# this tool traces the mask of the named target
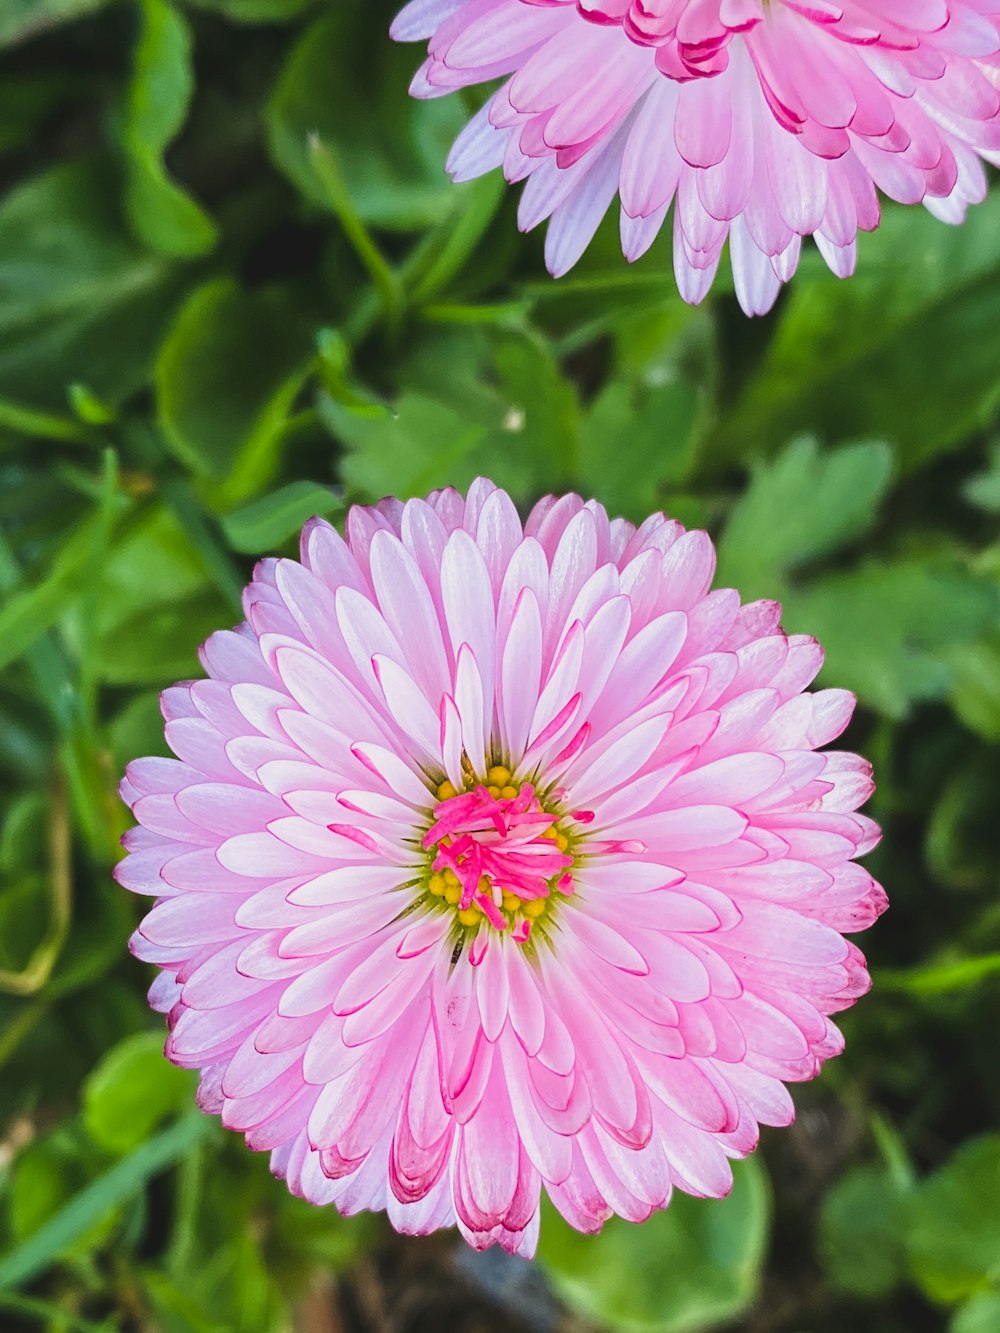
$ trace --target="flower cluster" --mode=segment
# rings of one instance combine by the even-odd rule
[[[737,293],[747,314],[764,313],[797,266],[802,237],[812,234],[830,269],[843,277],[854,271],[857,231],[874,229],[879,221],[878,189],[901,203],[922,202],[945,221],[957,222],[986,191],[982,162],[1000,159],[1000,2],[986,0],[410,0],[392,29],[399,40],[429,39],[429,56],[412,83],[415,96],[430,97],[499,78],[506,80],[459,137],[448,164],[455,179],[467,180],[501,165],[509,182],[527,180],[518,215],[525,230],[548,218],[546,262],[557,277],[576,263],[614,199],[620,196],[622,249],[634,261],[653,243],[672,205],[675,276],[684,299],[697,303],[711,287],[727,237]]]
[[[346,540],[322,520],[306,526],[300,558],[262,561],[245,595],[246,623],[211,637],[202,649],[207,678],[165,691],[166,738],[176,757],[132,762],[121,790],[139,825],[128,834],[119,882],[156,900],[132,939],[135,954],[161,969],[149,998],[170,1019],[169,1058],[201,1071],[200,1104],[262,1151],[295,1193],[347,1212],[385,1208],[397,1229],[418,1234],[456,1223],[470,1242],[530,1254],[536,1243],[542,1189],[574,1227],[593,1232],[614,1212],[637,1222],[668,1203],[673,1189],[720,1197],[731,1187],[730,1160],[754,1149],[760,1124],[787,1124],[794,1112],[784,1082],[811,1078],[843,1042],[830,1017],[868,988],[863,956],[840,934],[869,926],[886,904],[881,888],[852,859],[875,845],[877,829],[855,811],[872,789],[869,764],[851,753],[819,750],[846,727],[855,701],[844,691],[805,692],[823,656],[814,640],[781,632],[778,605],[711,590],[714,554],[708,537],[655,514],[638,529],[574,495],[541,501],[523,526],[508,495],[481,480],[463,497],[452,491],[350,511]]]

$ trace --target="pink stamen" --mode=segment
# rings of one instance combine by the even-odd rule
[[[506,891],[526,901],[549,897],[553,881],[562,893],[572,893],[572,856],[560,850],[556,839],[546,836],[559,819],[542,808],[533,785],[525,782],[514,797],[494,797],[485,786],[447,798],[434,808],[434,822],[422,841],[425,848],[434,850],[433,871],[452,871],[462,888],[458,910],[467,910],[475,903],[488,923],[498,930],[509,929],[511,922],[501,909],[500,896]],[[527,939],[526,931],[512,937]]]

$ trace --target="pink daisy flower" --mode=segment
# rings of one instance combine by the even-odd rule
[[[1000,3],[996,0],[411,0],[391,29],[400,41],[430,38],[429,55],[410,89],[418,97],[437,97],[458,88],[500,78],[506,80],[460,135],[447,166],[463,182],[501,165],[508,181],[527,180],[518,215],[523,230],[549,217],[545,260],[556,277],[574,266],[618,193],[624,254],[633,261],[649,248],[673,204],[673,250],[677,283],[684,299],[697,304],[710,289],[727,236],[738,298],[748,315],[766,312],[797,265],[802,237],[812,234],[829,267],[841,277],[853,273],[858,231],[879,225],[878,189],[904,204],[922,202],[943,221],[958,222],[987,189],[981,159],[1000,162]]]
[[[886,906],[883,892],[851,858],[875,845],[876,826],[853,812],[871,792],[870,765],[849,752],[816,752],[847,725],[855,700],[840,689],[804,694],[823,657],[813,639],[782,634],[776,603],[741,604],[734,590],[709,591],[715,561],[710,539],[655,514],[638,529],[574,495],[542,500],[523,526],[507,494],[480,479],[464,498],[452,490],[349,512],[346,541],[319,519],[304,529],[301,560],[263,560],[245,594],[246,623],[209,638],[202,651],[208,678],[165,691],[166,738],[177,759],[143,758],[130,765],[121,790],[140,825],[127,834],[119,882],[157,900],[131,940],[135,955],[161,968],[149,998],[169,1019],[168,1057],[201,1071],[200,1104],[262,1151],[295,1193],[342,1210],[385,1209],[399,1231],[421,1234],[456,1223],[471,1244],[533,1253],[543,1187],[572,1226],[593,1232],[614,1212],[638,1222],[668,1203],[673,1189],[720,1197],[731,1187],[730,1160],[754,1149],[760,1124],[788,1124],[794,1113],[784,1082],[810,1079],[843,1042],[830,1017],[868,989],[864,958],[839,932],[866,928]]]

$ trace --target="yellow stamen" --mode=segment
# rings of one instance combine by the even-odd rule
[[[500,791],[500,796],[505,799],[514,799],[518,794],[518,789],[511,785],[505,785]]]
[[[462,896],[462,887],[458,884],[449,884],[444,891],[444,895],[445,901],[452,905],[458,904]]]
[[[543,898],[529,900],[523,903],[521,910],[526,917],[532,918],[536,918],[540,916],[545,912],[547,905],[547,900]]]
[[[457,912],[458,920],[462,925],[467,927],[476,925],[480,918],[478,911],[471,909],[464,909]]]
[[[569,840],[563,833],[558,832],[555,841],[560,851],[565,852],[569,845]]]
[[[501,794],[501,788],[496,785],[490,785],[487,789],[490,796],[491,796],[495,799],[499,798]]]
[[[499,765],[491,767],[487,773],[487,784],[501,788],[509,784],[511,779],[511,775],[508,769]]]
[[[440,897],[444,895],[446,890],[446,882],[444,876],[438,873],[435,873],[431,875],[428,885],[429,891],[434,895]]]
[[[556,840],[559,835],[558,830],[553,826],[551,826],[542,833],[540,837],[551,840]]]
[[[440,801],[444,801],[450,799],[458,794],[456,787],[452,784],[450,780],[445,780],[437,787],[437,796]]]
[[[522,901],[518,895],[508,892],[504,892],[502,896],[502,907],[509,912],[517,911],[521,907]]]
[[[444,870],[444,876],[446,883],[450,886],[458,886],[461,882],[455,871],[450,866]]]

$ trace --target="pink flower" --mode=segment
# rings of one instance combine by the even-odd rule
[[[434,97],[471,84],[506,79],[457,140],[447,166],[456,180],[468,180],[501,165],[509,182],[527,179],[518,217],[524,231],[549,217],[545,259],[556,277],[575,265],[617,193],[621,202],[621,243],[627,259],[635,260],[651,246],[673,202],[674,270],[683,299],[697,304],[711,287],[727,235],[737,294],[748,315],[766,312],[797,265],[802,237],[812,234],[829,267],[841,277],[854,272],[857,232],[878,227],[877,189],[904,203],[922,202],[941,219],[957,223],[987,189],[981,159],[1000,163],[1000,3],[996,0],[411,0],[392,27],[398,40],[430,38],[429,55],[410,89],[417,97]]]
[[[264,1151],[295,1193],[342,1210],[385,1209],[398,1230],[421,1234],[456,1222],[471,1244],[533,1253],[542,1187],[573,1226],[593,1232],[614,1212],[637,1222],[668,1203],[673,1189],[720,1197],[731,1187],[729,1160],[755,1148],[759,1123],[788,1124],[794,1111],[783,1082],[810,1079],[843,1042],[830,1017],[869,987],[863,956],[838,933],[866,928],[886,906],[883,892],[852,859],[878,840],[873,822],[852,812],[871,792],[870,765],[849,752],[816,752],[845,728],[855,701],[840,689],[804,694],[823,657],[814,640],[781,632],[778,605],[709,589],[715,560],[710,539],[655,514],[638,529],[574,495],[542,500],[523,527],[507,494],[480,479],[464,499],[454,491],[349,512],[346,541],[319,519],[303,531],[302,560],[264,560],[245,594],[246,623],[204,644],[205,679],[165,691],[166,738],[177,759],[143,758],[130,765],[121,791],[141,826],[127,834],[119,882],[157,900],[131,941],[135,955],[161,968],[149,998],[169,1019],[168,1057],[201,1072],[200,1104]]]

